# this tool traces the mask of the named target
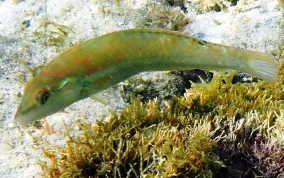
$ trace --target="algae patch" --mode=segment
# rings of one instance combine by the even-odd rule
[[[146,105],[141,102],[139,98],[133,100],[131,105],[124,109],[120,116],[112,115],[108,122],[100,121],[93,125],[85,121],[75,123],[81,133],[74,137],[70,137],[72,128],[66,128],[68,140],[65,148],[50,146],[44,149],[44,154],[52,161],[48,164],[42,162],[41,165],[51,177],[90,177],[140,177],[138,176],[149,177],[162,176],[169,177],[178,175],[185,177],[196,175],[213,175],[219,169],[224,166],[217,155],[212,152],[216,145],[219,138],[211,139],[210,137],[215,133],[208,128],[208,123],[206,122],[200,125],[193,117],[175,117],[177,111],[180,112],[179,107],[184,108],[176,101],[172,100],[171,107],[164,108],[163,112],[159,110],[156,102],[151,101]],[[195,122],[196,127],[190,127],[190,122]],[[173,109],[175,104],[176,109]]]

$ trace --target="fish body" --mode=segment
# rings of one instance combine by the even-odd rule
[[[27,124],[31,122],[42,118],[61,110],[77,101],[88,97],[128,78],[138,73],[146,71],[162,71],[192,69],[204,69],[213,70],[232,69],[242,71],[271,82],[276,81],[278,69],[271,54],[242,50],[235,48],[212,43],[177,32],[155,29],[133,29],[114,32],[89,40],[66,51],[48,63],[31,81],[26,84],[23,97],[14,119],[20,124]]]

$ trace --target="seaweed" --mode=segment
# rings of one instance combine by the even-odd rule
[[[196,121],[190,114],[187,118],[174,116],[185,108],[176,100],[172,100],[167,107],[163,111],[159,110],[156,102],[150,100],[148,104],[143,104],[139,98],[135,98],[129,106],[125,108],[119,116],[112,114],[107,122],[101,120],[94,124],[84,121],[77,121],[76,125],[79,129],[79,134],[75,137],[71,137],[72,128],[65,127],[66,133],[68,140],[64,148],[51,146],[43,148],[45,156],[51,160],[50,164],[41,161],[41,165],[50,177],[138,177],[141,175],[145,177],[151,177],[160,176],[171,177],[175,176],[184,177],[200,175],[203,177],[213,176],[219,168],[225,167],[218,156],[211,152],[216,145],[219,137],[213,139],[209,138],[214,134],[210,129],[207,122]],[[189,122],[194,122],[195,127],[190,127]]]

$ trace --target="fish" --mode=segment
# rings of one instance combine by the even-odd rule
[[[14,120],[21,125],[26,125],[32,122],[53,114],[67,107],[73,103],[91,96],[125,80],[136,74],[147,71],[166,71],[192,69],[219,70],[231,69],[240,71],[265,80],[269,82],[276,82],[278,74],[278,68],[274,60],[274,56],[269,53],[255,52],[212,43],[178,32],[170,31],[159,29],[129,29],[109,33],[89,40],[71,48],[59,55],[44,66],[36,76],[26,84],[21,101],[15,115]]]

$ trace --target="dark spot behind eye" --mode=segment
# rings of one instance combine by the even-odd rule
[[[199,40],[198,43],[198,44],[202,45],[206,45],[207,43],[207,42],[203,40]]]
[[[38,102],[43,105],[44,104],[45,104],[48,99],[50,95],[49,92],[45,91],[41,91],[37,94],[36,98],[37,102]]]

